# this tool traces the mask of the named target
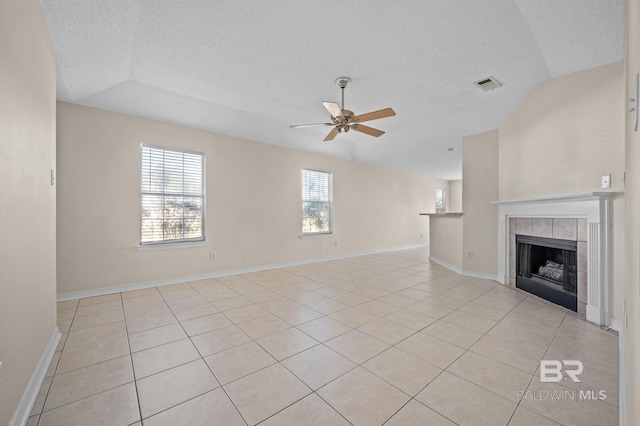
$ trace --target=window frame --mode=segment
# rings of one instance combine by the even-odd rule
[[[179,148],[172,148],[150,144],[140,144],[140,184],[139,188],[140,192],[139,197],[140,208],[139,215],[140,226],[139,231],[139,248],[148,249],[158,248],[185,247],[191,247],[200,245],[206,243],[206,154],[203,152],[195,151]],[[147,241],[143,241],[143,199],[144,195],[177,196],[193,198],[200,198],[202,203],[201,212],[201,235],[197,237],[189,238],[164,239],[164,234],[162,240]],[[179,193],[169,193],[165,191],[166,187],[164,184],[162,192],[145,191],[143,187],[143,181],[144,155],[145,149],[152,149],[182,154],[188,154],[200,156],[201,162],[201,191],[199,195],[190,194],[184,191],[184,184],[183,191]],[[182,170],[183,176],[185,168],[183,164]]]
[[[321,170],[306,168],[302,168],[300,176],[301,178],[301,183],[300,187],[301,191],[301,221],[302,237],[329,236],[333,234],[333,173]],[[328,207],[328,231],[315,231],[311,232],[305,231],[304,223],[305,219],[305,214],[304,210],[306,202],[318,202],[325,203]],[[317,173],[326,175],[328,179],[328,195],[326,201],[314,200],[305,199],[304,195],[305,193],[305,180],[304,176],[305,172]]]
[[[438,214],[444,214],[446,211],[446,190],[441,188],[436,188],[434,192],[435,192],[435,212]]]

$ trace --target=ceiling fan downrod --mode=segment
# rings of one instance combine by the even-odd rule
[[[339,77],[336,81],[336,85],[341,88],[342,96],[342,104],[341,109],[344,110],[344,94],[345,90],[344,90],[349,84],[351,80],[347,77]]]
[[[341,109],[342,113],[345,114],[342,119],[336,119],[332,117],[335,121],[336,126],[335,128],[339,133],[346,132],[350,131],[351,118],[353,114],[349,111],[346,111],[344,104],[345,89],[350,83],[350,78],[346,77],[340,77],[336,79],[336,84],[341,90],[341,98],[342,96]]]

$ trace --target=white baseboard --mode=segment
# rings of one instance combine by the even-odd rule
[[[490,274],[472,271],[464,270],[451,264],[436,257],[430,255],[429,259],[434,262],[458,274],[475,278],[485,279],[489,280],[498,281],[498,276],[495,274]]]
[[[39,392],[60,339],[62,335],[56,327],[45,349],[21,399],[20,403],[14,414],[13,418],[9,424],[13,426],[24,426],[28,420],[30,414]]]
[[[220,271],[203,274],[193,275],[160,280],[129,284],[112,287],[58,294],[57,301],[64,301],[129,291],[161,286],[180,283],[247,273],[297,266],[335,260],[345,259],[353,257],[397,251],[430,247],[428,244],[418,244],[391,248],[367,251],[350,253],[340,255],[309,259],[265,265]]]
[[[462,269],[451,264],[445,261],[433,256],[429,256],[429,260],[434,262],[458,274],[462,274]]]
[[[619,350],[619,403],[618,401],[619,409],[619,426],[628,426],[628,405],[627,394],[626,371],[626,362],[624,336],[624,327],[622,323],[616,320],[611,320],[609,327],[618,332]]]
[[[463,275],[471,277],[495,281],[498,281],[498,277],[497,274],[491,274],[472,271],[464,270],[463,269],[462,274]]]

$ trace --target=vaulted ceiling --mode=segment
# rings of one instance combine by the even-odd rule
[[[400,0],[395,2],[374,0],[326,1],[276,0],[41,0],[57,56],[57,99],[259,141],[450,180],[462,178],[462,136],[498,128],[534,88],[551,78],[621,60],[623,52],[624,0]],[[331,128],[289,129],[290,124],[326,122],[329,117],[321,101],[340,102],[340,91],[334,80],[344,75],[353,79],[345,93],[345,107],[359,114],[392,106],[397,116],[368,123],[387,133],[377,138],[354,132],[338,135],[332,142],[321,142]],[[472,83],[491,75],[504,86],[485,93]]]

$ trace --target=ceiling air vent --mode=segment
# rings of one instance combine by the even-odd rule
[[[474,82],[475,85],[479,87],[484,91],[488,91],[502,86],[502,84],[498,82],[495,78],[491,77],[487,77],[487,78]]]

